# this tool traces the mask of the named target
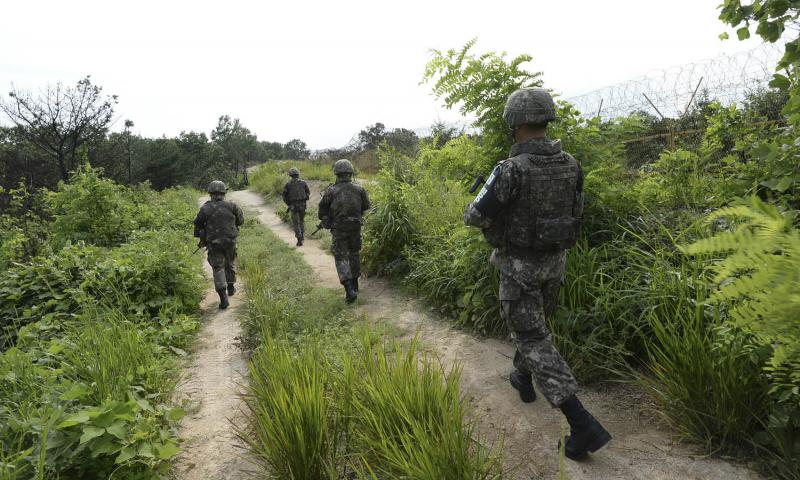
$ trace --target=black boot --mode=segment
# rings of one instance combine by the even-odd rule
[[[301,236],[302,237],[297,237],[296,247],[297,246],[303,246],[304,240],[305,239]]]
[[[533,386],[531,374],[527,374],[515,369],[510,375],[509,379],[511,384],[519,393],[520,398],[523,402],[530,403],[536,400],[536,394]]]
[[[228,296],[227,298],[226,290],[224,289],[218,289],[217,292],[220,298],[219,309],[226,309],[229,305]]]
[[[228,283],[227,288],[227,294],[229,297],[234,295],[236,291],[234,284],[235,283]]]
[[[354,287],[354,280],[348,280],[343,284],[345,289],[346,295],[346,303],[350,304],[354,303],[357,299],[357,292]]]
[[[559,407],[570,425],[570,435],[566,436],[565,449],[565,455],[572,460],[579,460],[585,457],[589,451],[593,453],[609,442],[612,437],[604,428],[583,406],[576,396],[572,395]]]

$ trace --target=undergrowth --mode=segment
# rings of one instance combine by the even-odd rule
[[[250,364],[250,385],[245,399],[250,423],[237,432],[250,448],[252,458],[270,478],[305,479],[371,478],[392,479],[485,479],[501,477],[500,450],[488,450],[476,441],[474,428],[459,387],[459,370],[445,372],[436,359],[419,352],[416,341],[403,345],[357,320],[341,298],[340,291],[314,286],[312,272],[299,255],[265,229],[252,221],[247,223],[239,239],[241,268],[248,292],[247,313],[243,320],[245,344],[254,350]]]
[[[56,192],[47,192],[48,210],[29,221],[40,222],[42,229],[19,229],[20,234],[50,232],[34,241],[44,254],[28,256],[24,250],[5,249],[15,255],[0,283],[0,444],[0,478],[125,479],[167,478],[171,458],[179,451],[174,425],[185,413],[170,399],[177,379],[176,358],[182,355],[198,325],[197,307],[202,289],[198,258],[192,258],[191,220],[197,207],[194,192],[173,189],[156,194],[145,186],[132,189],[114,184],[89,167],[84,167]]]

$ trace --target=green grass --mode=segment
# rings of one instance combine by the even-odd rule
[[[435,358],[419,354],[416,341],[406,346],[384,338],[384,331],[360,321],[343,301],[341,291],[314,286],[312,271],[299,254],[263,227],[250,220],[242,231],[239,247],[241,272],[248,289],[247,315],[242,319],[246,346],[254,349],[250,366],[250,383],[245,400],[250,422],[237,433],[250,448],[252,458],[268,478],[307,479],[336,479],[359,473],[362,477],[423,479],[436,478],[500,478],[501,460],[498,450],[488,450],[475,440],[474,424],[459,388],[459,370],[445,371]]]
[[[198,327],[198,303],[205,281],[201,281],[199,256],[192,257],[191,220],[197,208],[194,193],[182,189],[156,193],[143,186],[134,190],[118,189],[109,183],[103,191],[71,191],[71,196],[91,195],[96,201],[137,201],[140,215],[132,231],[118,232],[126,241],[108,248],[77,243],[55,250],[46,258],[34,258],[28,263],[17,263],[1,283],[7,295],[0,298],[0,311],[8,335],[0,353],[0,479],[30,478],[91,479],[127,478],[141,480],[164,478],[170,467],[169,461],[178,451],[175,425],[184,413],[171,399],[177,379],[176,362]]]

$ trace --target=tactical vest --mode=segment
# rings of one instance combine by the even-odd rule
[[[288,194],[287,196],[289,203],[304,202],[308,200],[308,196],[306,192],[306,184],[303,180],[299,180],[291,179],[287,186]]]
[[[490,244],[499,248],[511,249],[518,248],[539,251],[554,251],[568,248],[576,243],[581,223],[579,216],[582,208],[577,188],[580,175],[580,168],[574,158],[562,151],[551,155],[543,155],[531,153],[523,153],[507,160],[517,168],[517,198],[494,218],[490,227],[484,230],[485,237]]]
[[[362,187],[351,182],[342,182],[331,186],[326,194],[331,195],[332,200],[330,205],[331,223],[331,228],[344,231],[355,231],[361,229],[363,208],[362,201]]]
[[[212,244],[215,240],[226,239],[235,239],[239,233],[236,224],[237,217],[236,212],[236,206],[231,202],[223,200],[217,201],[207,201],[202,207],[205,211],[206,222],[205,223],[205,239],[208,244]]]

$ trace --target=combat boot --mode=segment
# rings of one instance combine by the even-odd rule
[[[583,406],[576,396],[572,395],[559,407],[570,425],[570,435],[566,436],[565,443],[565,455],[572,460],[581,460],[590,452],[594,453],[610,441],[612,437],[604,428]]]
[[[518,391],[521,400],[525,403],[530,403],[536,401],[536,394],[533,385],[531,374],[527,374],[515,369],[510,375],[509,377],[511,385]]]
[[[346,295],[346,303],[350,304],[354,303],[357,299],[357,292],[354,287],[354,280],[347,280],[344,284]]]
[[[303,246],[304,241],[303,237],[298,237],[296,242],[296,246]]]
[[[226,289],[218,289],[217,292],[220,298],[219,309],[226,309],[229,305],[229,303],[228,298],[226,293]]]
[[[228,283],[227,288],[227,294],[229,297],[234,295],[236,291],[234,284],[235,283]]]

